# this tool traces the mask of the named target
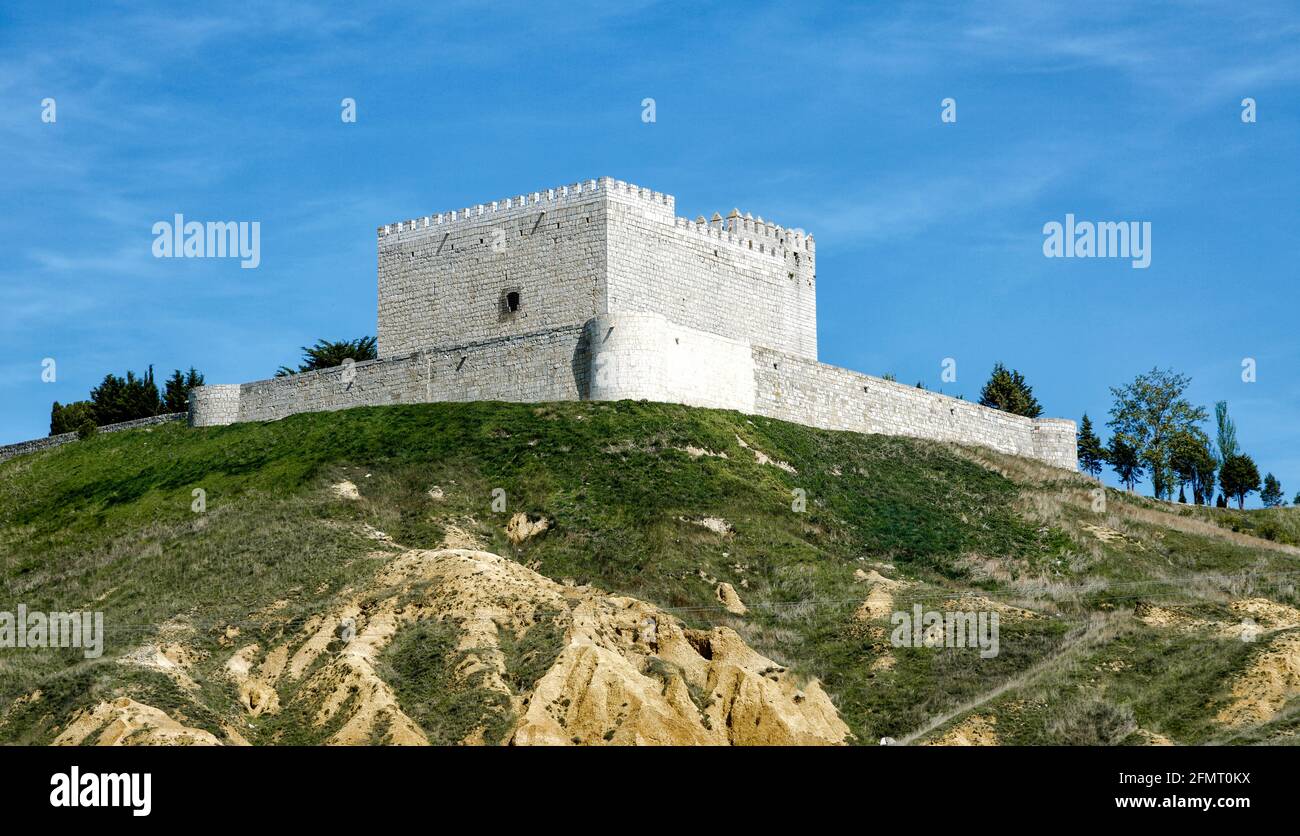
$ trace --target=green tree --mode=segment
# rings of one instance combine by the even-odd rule
[[[1229,457],[1223,464],[1220,470],[1220,483],[1224,496],[1237,499],[1239,509],[1244,507],[1244,501],[1247,495],[1260,489],[1260,477],[1256,464],[1248,455],[1237,454]]]
[[[51,414],[50,435],[57,435],[76,431],[81,424],[86,421],[94,422],[94,408],[92,402],[84,400],[62,405],[56,401],[52,405]]]
[[[1210,449],[1209,437],[1196,427],[1176,433],[1171,444],[1170,467],[1182,497],[1184,486],[1191,485],[1193,493],[1194,504],[1208,504],[1213,497],[1217,464]]]
[[[1144,474],[1144,465],[1137,449],[1122,436],[1117,434],[1113,436],[1107,448],[1107,460],[1111,465],[1116,474],[1125,485],[1128,490],[1132,492],[1136,483]]]
[[[1217,463],[1207,445],[1201,449],[1196,461],[1195,474],[1193,485],[1198,504],[1211,505],[1215,492]]]
[[[1166,499],[1172,491],[1173,476],[1170,464],[1172,442],[1178,433],[1196,430],[1196,425],[1208,417],[1204,408],[1193,406],[1182,396],[1191,380],[1188,376],[1154,367],[1151,372],[1138,375],[1132,383],[1110,389],[1116,401],[1110,410],[1111,418],[1108,424],[1116,434],[1124,436],[1126,443],[1132,445],[1151,476],[1154,497]]]
[[[1271,472],[1265,475],[1263,482],[1263,488],[1261,492],[1261,501],[1265,507],[1279,507],[1284,504],[1284,497],[1282,487],[1280,483]]]
[[[100,385],[91,390],[91,400],[93,404],[95,423],[100,426],[152,416],[160,414],[162,406],[151,365],[143,376],[138,378],[129,370],[124,378],[108,373]]]
[[[188,373],[184,374],[178,369],[174,371],[172,376],[165,382],[162,400],[162,409],[164,414],[182,413],[188,411],[188,394],[191,389],[204,385],[204,376],[196,371],[194,367],[190,367]]]
[[[1221,401],[1215,403],[1215,413],[1217,440],[1217,461],[1220,466],[1230,458],[1237,455],[1239,451],[1237,441],[1235,424],[1229,416],[1227,402]]]
[[[1101,442],[1100,438],[1095,434],[1092,423],[1088,415],[1084,412],[1077,435],[1077,448],[1079,467],[1082,472],[1087,473],[1095,477],[1101,473],[1106,459],[1106,451]]]
[[[981,405],[1032,418],[1036,418],[1042,415],[1042,407],[1033,395],[1032,390],[1021,373],[1014,370],[1009,370],[1001,363],[996,363],[989,379],[982,389],[979,401]]]
[[[279,377],[339,366],[349,359],[360,362],[377,359],[377,337],[366,336],[352,341],[334,341],[320,340],[312,347],[302,346],[303,361],[297,370],[282,365],[275,374]]]

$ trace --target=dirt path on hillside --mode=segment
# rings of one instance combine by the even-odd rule
[[[1045,673],[1061,665],[1080,652],[1098,645],[1108,626],[1118,616],[1110,614],[1094,614],[1089,622],[1067,634],[1060,649],[1027,670],[1005,681],[994,688],[955,708],[931,719],[923,726],[900,739],[898,745],[909,745],[958,717],[972,712],[1010,690],[1028,684]]]

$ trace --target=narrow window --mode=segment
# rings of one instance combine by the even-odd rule
[[[498,300],[498,321],[504,323],[512,321],[518,316],[525,316],[521,313],[522,301],[522,288],[516,286],[501,288]]]

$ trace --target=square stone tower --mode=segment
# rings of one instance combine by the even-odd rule
[[[653,313],[683,327],[776,349],[810,360],[816,360],[815,245],[811,236],[732,211],[728,217],[690,220],[674,217],[675,197],[603,177],[378,228],[378,348],[381,357],[402,356],[422,349],[451,347],[581,326],[595,317],[626,313]]]

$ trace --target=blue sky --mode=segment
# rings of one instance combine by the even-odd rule
[[[812,232],[818,241],[819,350],[822,361],[974,398],[996,360],[1025,372],[1049,416],[1106,418],[1110,388],[1158,365],[1191,374],[1194,403],[1228,400],[1242,446],[1293,495],[1300,489],[1300,207],[1300,9],[1288,3],[897,4],[440,3],[387,12],[380,4],[272,2],[238,4],[6,2],[0,13],[0,444],[46,434],[51,401],[76,401],[107,372],[197,366],[213,384],[265,378],[316,339],[375,333],[375,226],[597,176],[612,176],[675,194],[681,216],[739,209]],[[153,259],[151,226],[179,212],[199,220],[259,220],[262,266],[244,271],[234,259]],[[1125,259],[1045,259],[1042,226],[1069,213],[1088,220],[1152,222],[1152,266],[1135,271]],[[957,99],[957,123],[942,124],[940,101]],[[1257,99],[1257,123],[1241,122],[1242,98]],[[357,123],[340,121],[342,98],[357,100]],[[943,358],[957,360],[957,383],[940,382]],[[41,100],[56,99],[57,123],[41,122]],[[58,361],[57,383],[41,382],[41,361]],[[657,122],[641,121],[641,100],[655,98]],[[1257,381],[1242,382],[1241,361],[1256,359]]]

